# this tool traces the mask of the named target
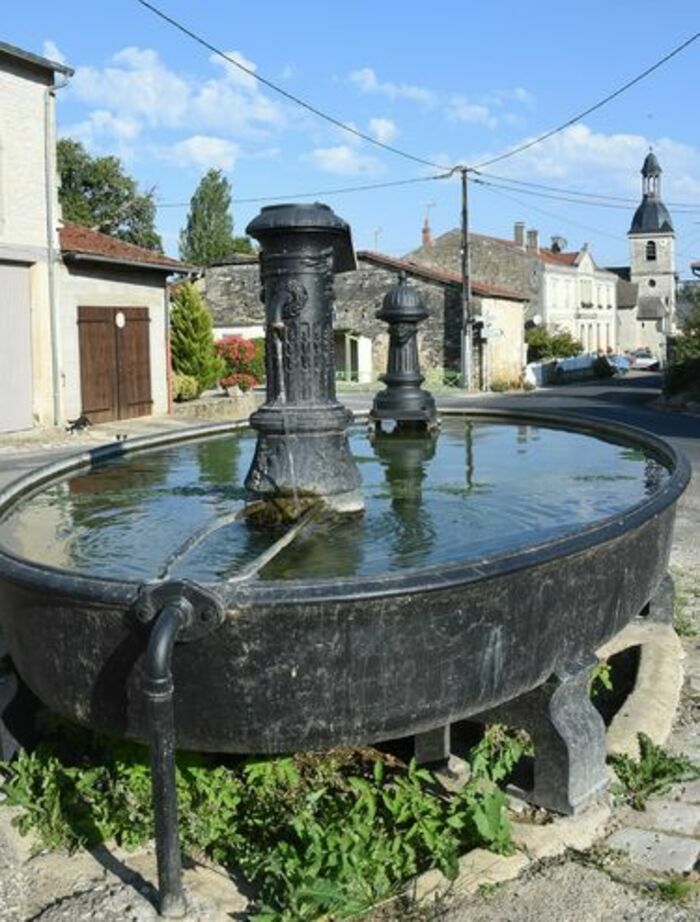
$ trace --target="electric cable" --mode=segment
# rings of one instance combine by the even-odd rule
[[[655,71],[684,50],[700,37],[700,32],[698,31],[642,72],[597,102],[560,125],[535,138],[521,144],[510,150],[486,160],[469,169],[473,171],[500,162],[537,145],[557,134],[598,110]]]
[[[373,190],[407,185],[449,178],[451,173],[444,173],[391,181],[340,188],[288,194],[248,198],[232,198],[232,204],[255,204],[304,198],[312,198],[363,191]],[[188,207],[192,202],[155,203],[161,208]]]
[[[487,172],[479,171],[477,175],[488,179],[520,186],[530,187],[556,193],[561,193],[568,195],[622,203],[627,206],[635,206],[640,200],[606,194],[566,188],[501,176]],[[675,209],[684,209],[690,211],[700,211],[700,204],[666,201],[666,205]]]
[[[381,149],[410,160],[437,169],[445,169],[445,164],[439,164],[380,141],[333,116],[301,98],[289,92],[227,54],[204,38],[158,8],[147,0],[137,0],[135,1],[194,41],[267,87],[315,115],[341,129]]]

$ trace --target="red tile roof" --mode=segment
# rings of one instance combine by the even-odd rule
[[[122,241],[73,222],[64,221],[63,225],[59,230],[60,247],[63,255],[69,257],[73,256],[86,257],[99,261],[145,267],[172,273],[183,273],[193,271],[195,267],[139,246]]]
[[[428,266],[403,259],[398,259],[371,251],[357,251],[357,259],[388,268],[413,274],[434,281],[452,284],[461,284],[462,279],[460,275],[441,268]],[[495,284],[473,279],[471,285],[473,294],[480,296],[496,297],[508,300],[521,301],[528,300],[527,296]]]

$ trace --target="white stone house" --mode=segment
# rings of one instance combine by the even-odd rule
[[[168,386],[166,277],[188,269],[177,261],[70,224],[61,225],[57,188],[55,120],[55,93],[72,74],[71,68],[0,42],[0,431],[17,431],[35,426],[58,425],[85,412],[93,422],[168,411]]]
[[[617,347],[617,278],[614,273],[597,267],[586,243],[578,252],[563,252],[557,248],[556,237],[551,249],[537,248],[538,257],[542,265],[542,276],[539,294],[538,312],[548,329],[567,331],[583,345],[584,352],[615,352]]]

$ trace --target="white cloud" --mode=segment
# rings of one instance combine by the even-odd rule
[[[78,67],[67,92],[83,101],[115,112],[118,116],[138,118],[153,126],[174,126],[184,123],[188,110],[189,90],[187,82],[163,65],[154,50],[128,47],[115,54],[106,68]]]
[[[67,60],[65,56],[61,51],[53,40],[48,39],[43,42],[42,52],[44,57],[56,63],[62,64],[66,64]]]
[[[576,124],[538,145],[509,160],[484,170],[519,179],[542,180],[555,180],[555,184],[585,191],[595,191],[635,198],[641,194],[640,170],[645,155],[652,146],[662,166],[662,198],[668,201],[697,201],[700,197],[700,148],[667,138],[653,139],[640,134],[596,132],[584,124]],[[470,162],[478,162],[486,159],[494,153],[470,157]]]
[[[138,120],[126,117],[120,118],[115,116],[107,110],[95,110],[89,114],[87,119],[67,127],[62,133],[82,142],[90,147],[98,147],[102,144],[116,141],[125,143],[133,141],[139,134],[142,126]]]
[[[255,92],[260,85],[254,76],[227,60],[218,55],[212,54],[209,59],[212,64],[223,69],[227,79],[233,84],[240,86]],[[255,63],[236,50],[225,52],[226,56],[239,64],[248,71],[255,72],[257,68]]]
[[[233,169],[238,153],[238,145],[226,139],[212,136],[195,135],[166,148],[157,149],[157,153],[161,158],[169,160],[182,167],[194,167],[203,172],[212,168],[229,171]]]
[[[389,143],[397,136],[397,129],[395,124],[392,120],[384,118],[372,118],[369,122],[369,127],[372,134],[376,140],[382,143]]]
[[[363,92],[383,95],[393,100],[398,99],[406,99],[426,105],[434,105],[437,101],[437,95],[431,90],[420,86],[379,80],[374,70],[368,66],[351,72],[349,76],[350,81],[360,88]]]
[[[343,175],[358,175],[362,174],[375,175],[383,170],[380,161],[373,157],[363,154],[354,147],[347,145],[338,145],[333,147],[313,149],[305,158],[319,169],[325,172]]]
[[[459,121],[470,123],[483,124],[489,127],[495,127],[499,120],[495,117],[487,106],[477,103],[470,102],[465,98],[461,96],[453,96],[448,104],[447,111],[450,117]]]
[[[281,126],[285,121],[282,108],[263,94],[256,79],[215,55],[210,58],[211,63],[219,69],[219,75],[205,80],[186,78],[164,65],[156,50],[131,46],[118,51],[104,68],[79,67],[67,91],[82,101],[112,112],[118,117],[137,119],[152,127],[185,127],[206,133],[212,131],[257,137],[267,134],[271,128]],[[235,50],[229,55],[252,71],[256,65]]]

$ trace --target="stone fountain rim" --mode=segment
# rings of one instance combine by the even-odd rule
[[[426,566],[409,573],[387,574],[375,577],[349,577],[334,579],[261,581],[244,584],[209,583],[205,585],[219,595],[227,607],[257,605],[314,604],[443,590],[512,573],[581,552],[625,535],[670,507],[684,491],[692,474],[686,457],[665,441],[644,430],[623,424],[603,422],[583,415],[486,408],[442,408],[441,414],[484,422],[539,425],[554,429],[563,429],[647,450],[670,470],[670,476],[660,491],[628,508],[625,512],[601,520],[573,534],[565,535],[510,553],[493,553],[476,562]],[[72,455],[39,468],[19,478],[0,491],[0,517],[15,503],[41,486],[78,469],[140,451],[160,448],[249,428],[247,419],[213,424],[112,443]],[[145,581],[128,581],[83,574],[41,564],[15,554],[0,545],[0,578],[58,595],[111,607],[132,604]],[[367,412],[355,414],[363,419]]]

